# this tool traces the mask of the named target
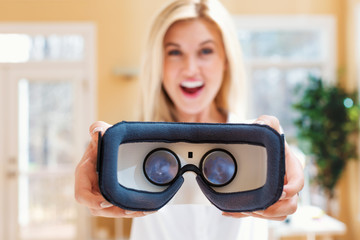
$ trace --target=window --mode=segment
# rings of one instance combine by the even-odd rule
[[[18,192],[19,206],[18,213],[21,239],[45,239],[53,236],[51,232],[46,229],[56,230],[58,239],[74,239],[76,235],[76,223],[77,215],[76,206],[73,199],[73,173],[76,148],[76,138],[73,126],[75,118],[74,110],[75,104],[74,94],[75,86],[69,81],[30,81],[26,79],[21,79],[18,84],[19,108],[19,175]]]
[[[249,81],[249,118],[252,119],[264,114],[276,116],[280,121],[285,131],[288,141],[295,137],[296,131],[293,121],[296,116],[296,112],[292,109],[292,105],[296,100],[295,89],[299,83],[306,85],[308,75],[313,74],[322,76],[325,81],[334,81],[336,52],[335,49],[335,22],[333,18],[328,16],[236,16],[234,18],[242,48]]]
[[[62,35],[56,34],[43,35],[37,34],[32,35],[22,34],[0,34],[0,62],[13,62],[46,61],[52,60],[63,61],[79,61],[83,59],[84,51],[84,40],[81,35],[71,34]]]

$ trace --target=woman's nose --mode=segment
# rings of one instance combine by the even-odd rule
[[[193,56],[187,56],[184,60],[184,72],[189,75],[192,75],[197,73],[199,69],[199,64],[197,58]]]

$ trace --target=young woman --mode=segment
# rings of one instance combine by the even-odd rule
[[[142,88],[141,120],[150,121],[204,122],[224,123],[229,122],[243,122],[245,113],[246,87],[240,48],[229,14],[217,0],[200,1],[178,0],[170,4],[159,13],[153,23],[149,36],[148,44],[143,60],[140,79]],[[99,192],[95,170],[97,149],[97,132],[104,132],[110,125],[103,122],[96,122],[90,128],[92,140],[76,170],[75,196],[78,202],[88,207],[93,215],[109,217],[143,217],[134,219],[132,228],[131,239],[135,240],[146,239],[239,239],[266,239],[267,227],[265,219],[276,220],[284,220],[286,216],[295,212],[297,207],[298,193],[303,188],[303,174],[301,165],[287,145],[285,146],[286,172],[284,189],[280,200],[264,211],[241,213],[222,213],[207,201],[191,175],[186,175],[184,184],[171,202],[176,203],[190,202],[195,204],[169,204],[153,214],[127,211],[112,205],[105,200]],[[259,124],[266,124],[280,132],[279,120],[271,116],[260,116],[255,122]]]

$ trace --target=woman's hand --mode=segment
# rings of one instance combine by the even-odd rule
[[[300,162],[297,158],[292,152],[287,143],[285,141],[285,159],[286,171],[284,181],[284,185],[282,194],[279,200],[274,204],[266,209],[262,211],[249,212],[235,213],[224,212],[223,215],[238,218],[250,216],[268,219],[271,220],[277,220],[281,221],[285,220],[287,216],[293,214],[297,210],[298,196],[298,192],[303,188],[304,182],[303,168]],[[255,123],[268,125],[269,126],[281,133],[281,129],[280,124],[277,118],[270,116],[265,116],[265,115],[258,118]]]
[[[89,131],[92,139],[87,148],[81,160],[78,164],[76,168],[75,175],[75,198],[77,202],[89,208],[92,215],[106,217],[119,218],[123,217],[130,218],[143,216],[149,213],[147,212],[140,212],[128,211],[112,205],[111,203],[107,202],[101,194],[99,189],[98,182],[98,176],[96,172],[97,158],[98,132],[104,133],[111,125],[101,121],[91,124]]]

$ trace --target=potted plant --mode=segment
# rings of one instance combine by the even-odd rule
[[[317,174],[313,180],[321,187],[330,199],[334,197],[334,189],[348,161],[357,157],[356,141],[350,139],[355,136],[358,129],[359,123],[359,105],[357,101],[357,92],[349,93],[339,86],[331,85],[325,85],[320,77],[309,76],[309,84],[305,87],[299,87],[296,92],[300,97],[299,101],[292,106],[299,114],[295,122],[298,132],[299,145],[302,150],[313,158],[317,168]]]

